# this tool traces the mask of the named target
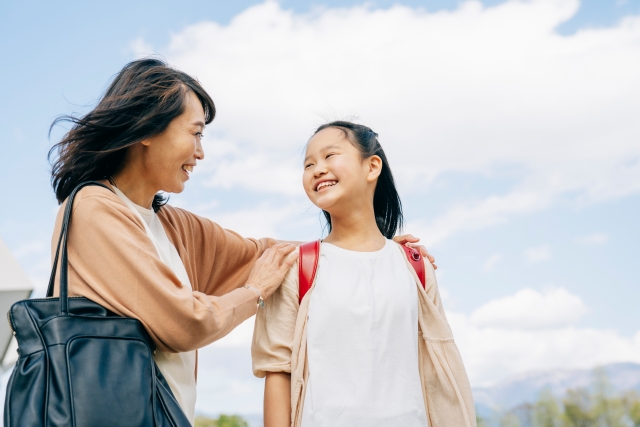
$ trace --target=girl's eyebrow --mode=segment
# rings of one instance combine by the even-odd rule
[[[342,148],[338,145],[334,144],[330,145],[322,148],[321,152],[322,151],[325,152],[331,149],[338,149]],[[305,158],[303,163],[306,163],[310,156],[312,155],[307,155]]]

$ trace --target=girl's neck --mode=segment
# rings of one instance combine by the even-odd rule
[[[386,243],[386,239],[379,230],[375,219],[375,215],[372,208],[370,210],[357,212],[351,212],[345,216],[332,215],[332,229],[329,235],[323,241],[348,250],[364,252],[373,252],[382,249]]]

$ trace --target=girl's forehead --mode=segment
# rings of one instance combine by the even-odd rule
[[[315,134],[309,141],[306,148],[307,154],[317,151],[323,150],[331,146],[337,146],[343,148],[351,144],[347,137],[346,133],[342,129],[336,128],[326,128]]]

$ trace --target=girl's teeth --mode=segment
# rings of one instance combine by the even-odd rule
[[[336,184],[336,182],[326,182],[319,184],[316,191],[317,191],[325,187],[332,186]]]

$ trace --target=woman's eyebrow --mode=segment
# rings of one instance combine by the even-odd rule
[[[200,120],[193,122],[192,125],[198,126],[204,129],[205,125],[206,124],[202,121],[198,121]]]

